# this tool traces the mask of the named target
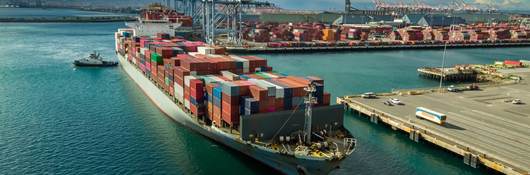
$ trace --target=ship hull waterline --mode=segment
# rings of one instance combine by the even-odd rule
[[[219,130],[209,126],[202,125],[179,107],[176,103],[153,83],[139,70],[127,60],[124,56],[117,54],[120,66],[126,73],[152,102],[167,116],[173,120],[198,133],[221,144],[244,154],[264,164],[285,174],[326,174],[339,167],[340,160],[329,161],[301,159],[291,156],[284,155],[263,150],[254,146],[239,141],[224,133]]]

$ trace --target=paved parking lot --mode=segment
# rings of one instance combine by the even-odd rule
[[[406,96],[394,96],[375,99],[364,99],[358,98],[352,99],[376,109],[418,124],[430,130],[442,133],[448,137],[459,141],[482,152],[530,172],[530,86],[525,80],[520,84],[486,88],[479,91],[469,91],[454,93],[433,93],[424,95]],[[415,119],[415,107],[424,107],[447,115],[447,124],[443,127],[425,120]],[[401,105],[387,106],[382,103],[390,98],[397,98],[402,101],[405,105]],[[527,104],[516,105],[505,101],[510,101],[516,98]],[[529,78],[525,74],[524,78]]]

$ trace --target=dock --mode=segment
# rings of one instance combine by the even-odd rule
[[[72,23],[80,23],[103,22],[122,22],[135,21],[137,20],[135,16],[59,16],[57,17],[53,16],[51,17],[6,17],[0,18],[0,22],[5,22],[16,23],[20,22],[29,23],[67,23],[65,22]]]
[[[399,50],[422,49],[443,49],[445,44],[418,44],[416,45],[396,45],[358,46],[336,46],[314,47],[280,47],[276,48],[266,47],[237,47],[227,46],[226,48],[228,52],[235,53],[296,53],[319,52],[325,52],[348,51],[360,51],[383,50]],[[526,41],[524,42],[509,42],[487,43],[458,44],[448,44],[446,48],[484,48],[507,47],[525,47],[530,46],[530,42]]]
[[[420,77],[423,77],[431,79],[440,80],[440,76],[444,81],[455,82],[467,82],[476,81],[478,76],[478,72],[477,72],[472,69],[447,68],[433,68],[423,67],[425,68],[420,68],[417,70],[419,74]]]
[[[348,112],[358,112],[361,116],[368,117],[372,123],[385,123],[395,130],[408,133],[410,139],[416,142],[424,140],[462,156],[464,163],[472,167],[485,166],[505,174],[516,175],[529,175],[530,166],[530,86],[526,80],[518,83],[498,85],[493,85],[477,91],[467,91],[455,93],[436,90],[419,90],[414,93],[392,93],[382,94],[373,99],[362,98],[358,95],[346,96],[337,98],[337,104],[344,104]],[[447,115],[446,125],[438,125],[429,121],[416,118],[415,113],[416,107],[424,107]],[[382,103],[390,98],[397,98],[405,104],[388,106]],[[525,104],[512,104],[511,99],[520,99]],[[530,78],[530,69],[522,76],[523,80]]]

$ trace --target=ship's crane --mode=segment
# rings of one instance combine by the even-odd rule
[[[304,89],[308,95],[307,96],[305,99],[305,120],[304,125],[305,141],[307,145],[311,145],[311,139],[312,133],[311,129],[312,125],[312,105],[317,104],[317,100],[313,95],[316,91],[316,87],[314,83],[312,83],[305,87]]]
[[[349,0],[345,0],[345,13],[351,13],[353,11],[360,10],[352,6],[351,1]]]

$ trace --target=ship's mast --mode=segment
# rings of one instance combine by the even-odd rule
[[[311,132],[312,120],[312,105],[317,103],[317,100],[314,96],[313,98],[313,93],[316,92],[316,89],[314,84],[312,82],[308,87],[304,88],[308,95],[305,100],[305,127],[304,125],[305,141],[307,145],[310,145],[311,143],[311,136],[312,130]]]

